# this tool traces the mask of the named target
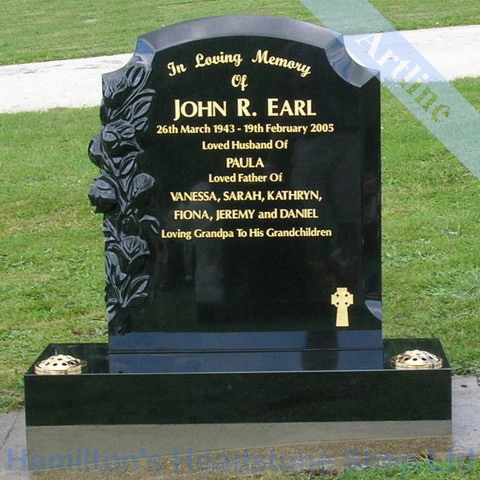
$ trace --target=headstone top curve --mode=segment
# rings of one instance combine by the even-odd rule
[[[343,43],[343,34],[312,23],[278,16],[248,15],[227,15],[191,20],[154,30],[138,37],[136,53],[152,58],[155,53],[168,48],[187,43],[211,38],[232,37],[266,37],[287,40],[316,47],[324,50],[332,67],[340,77],[356,86],[361,87],[373,77],[379,77],[379,72],[368,69],[356,63],[349,55]]]

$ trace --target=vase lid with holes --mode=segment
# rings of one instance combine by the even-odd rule
[[[426,351],[415,349],[417,350],[406,351],[391,358],[391,365],[396,369],[406,370],[425,369],[436,369],[441,368],[443,364],[443,360],[435,355]]]
[[[58,355],[54,355],[38,363],[35,367],[35,373],[41,375],[68,375],[81,374],[87,363],[70,355],[64,355],[60,354]]]

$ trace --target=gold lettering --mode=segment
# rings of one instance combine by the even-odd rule
[[[313,111],[312,99],[307,100],[303,100],[297,99],[292,101],[286,100],[279,104],[279,98],[267,98],[267,116],[315,116],[318,114]]]
[[[254,59],[252,59],[252,63],[261,63],[269,65],[297,71],[301,77],[307,77],[311,72],[311,66],[292,60],[280,57],[276,57],[272,55],[269,55],[269,50],[258,50]]]
[[[252,220],[256,209],[248,209],[244,210],[236,209],[220,209],[216,211],[216,221],[223,220]]]
[[[169,71],[169,76],[173,76],[186,72],[187,69],[185,65],[180,63],[181,64],[176,64],[172,61],[167,64],[167,67]]]
[[[263,191],[224,191],[222,197],[225,202],[235,201],[239,202],[250,201],[256,201],[263,202],[264,200]]]
[[[240,116],[255,116],[258,114],[255,112],[250,112],[249,110],[250,104],[250,100],[245,98],[239,98],[237,102],[237,115]]]
[[[195,68],[201,68],[210,66],[214,65],[225,64],[234,64],[236,68],[242,64],[243,58],[241,54],[229,54],[222,51],[218,55],[206,56],[199,52],[196,56],[196,61]]]
[[[260,156],[255,160],[251,157],[226,157],[226,168],[240,168],[244,169],[249,168],[264,168],[265,166],[263,160]]]
[[[207,210],[196,210],[181,209],[177,210],[174,210],[173,215],[174,220],[208,220],[212,221],[213,217],[209,213]]]
[[[173,120],[176,121],[183,117],[187,118],[198,117],[214,117],[218,115],[226,117],[227,115],[227,102],[223,101],[220,103],[216,101],[182,101],[179,99],[174,99],[174,116]]]

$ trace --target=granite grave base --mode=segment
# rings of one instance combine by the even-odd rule
[[[100,132],[90,141],[89,158],[100,170],[89,191],[90,202],[103,217],[109,344],[50,345],[38,361],[55,354],[68,354],[88,362],[85,374],[36,376],[33,365],[25,376],[27,439],[31,468],[62,461],[81,467],[100,461],[107,471],[123,457],[143,458],[154,470],[161,458],[181,455],[180,465],[195,465],[196,471],[208,471],[209,458],[200,456],[206,452],[244,452],[251,449],[295,451],[306,449],[332,456],[369,442],[378,450],[393,444],[406,454],[448,450],[451,437],[451,371],[439,341],[431,339],[382,340],[380,74],[358,65],[347,53],[341,34],[311,24],[283,18],[241,15],[201,19],[163,28],[139,37],[133,58],[121,69],[104,75]],[[445,359],[443,369],[403,372],[390,367],[390,357],[414,349],[425,350]]]
[[[205,452],[290,446],[297,449],[302,445],[316,445],[319,452],[329,450],[329,446],[346,450],[362,442],[390,443],[395,440],[405,454],[425,452],[432,448],[446,452],[451,442],[451,370],[440,343],[434,339],[385,339],[384,344],[384,367],[379,369],[279,371],[207,372],[182,371],[165,373],[110,373],[107,344],[51,344],[35,363],[55,353],[70,354],[88,361],[86,372],[80,375],[35,375],[34,366],[25,374],[25,389],[28,456],[69,455],[82,466],[93,461],[93,451],[102,458],[110,454],[119,458],[127,455],[172,455],[176,452]],[[392,369],[389,364],[391,356],[408,349],[427,350],[444,358],[442,369],[409,371]]]

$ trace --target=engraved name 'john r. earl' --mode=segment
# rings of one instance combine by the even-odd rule
[[[232,106],[225,100],[220,101],[212,100],[199,101],[174,99],[174,114],[173,121],[177,121],[183,118],[203,118],[226,117],[231,113],[231,107],[235,108],[233,114],[239,117],[257,117],[257,113],[252,107],[250,100],[246,98],[238,98],[235,104]],[[278,98],[267,98],[265,108],[267,116],[272,117],[310,117],[318,115],[314,110],[312,99],[304,99],[282,100]]]

